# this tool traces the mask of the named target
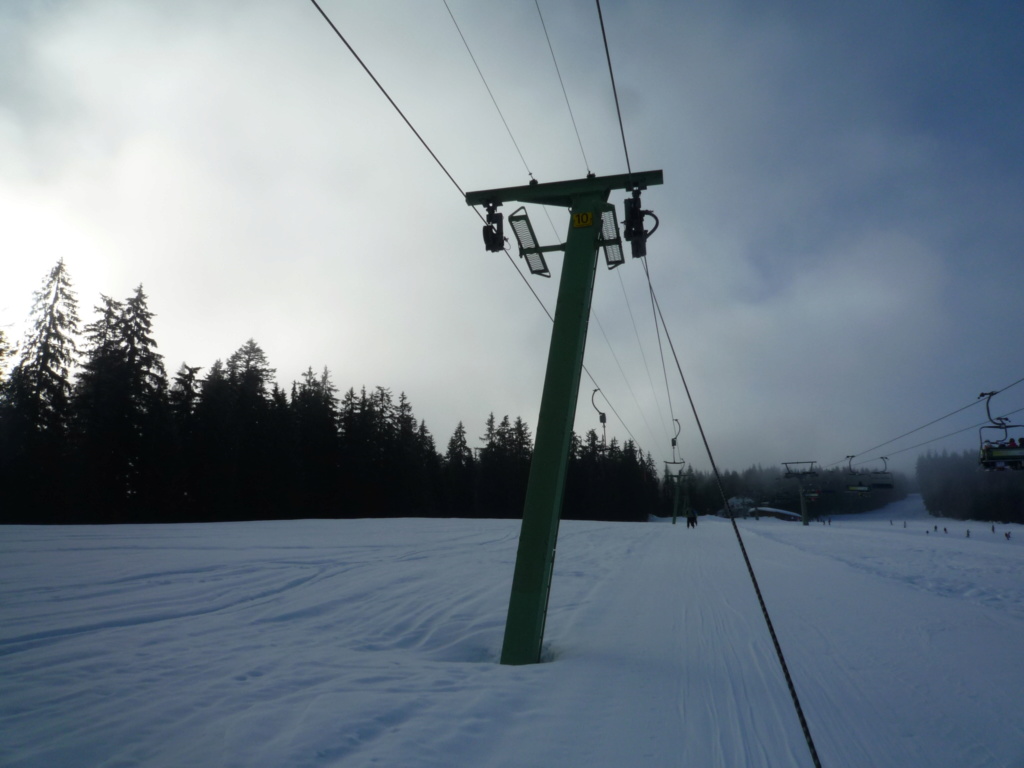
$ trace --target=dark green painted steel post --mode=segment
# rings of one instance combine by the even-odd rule
[[[535,443],[531,464],[501,659],[502,664],[530,664],[539,662],[554,562],[567,464],[578,395],[597,261],[598,236],[600,231],[600,206],[608,199],[606,194],[576,198],[566,247],[556,307]],[[579,215],[589,214],[590,225],[575,226]]]
[[[567,207],[572,213],[556,307],[539,416],[501,658],[501,664],[532,664],[540,661],[575,410],[577,402],[602,225],[602,215],[612,189],[643,189],[664,183],[661,170],[572,180],[469,192],[465,196],[467,205],[497,206],[510,201]]]

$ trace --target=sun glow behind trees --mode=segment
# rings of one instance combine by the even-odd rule
[[[488,418],[478,451],[471,449],[461,422],[442,456],[425,422],[416,419],[408,397],[381,386],[347,390],[339,400],[330,370],[308,368],[288,391],[279,386],[266,354],[254,338],[206,369],[183,362],[170,382],[153,331],[153,316],[141,285],[123,302],[102,294],[79,345],[77,302],[63,262],[59,262],[36,297],[29,334],[0,398],[0,448],[4,452],[0,481],[8,491],[2,522],[11,523],[133,522],[426,515],[519,517],[533,447],[530,429],[521,417]],[[640,521],[658,509],[658,484],[653,462],[629,442],[602,450],[593,434],[575,442],[566,506],[567,516]]]

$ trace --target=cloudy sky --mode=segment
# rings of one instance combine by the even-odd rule
[[[917,450],[908,447],[984,420],[979,406],[873,452],[868,450],[1024,377],[1024,46],[1024,6],[1012,0],[848,3],[660,2],[605,2],[603,7],[632,170],[663,169],[666,183],[643,194],[662,224],[649,243],[648,269],[718,465],[733,469],[804,459],[828,465],[850,454],[892,456],[896,468],[910,468],[918,450],[973,447],[973,429]],[[225,358],[252,336],[265,349],[282,385],[327,365],[339,388],[382,385],[406,393],[442,449],[460,419],[478,437],[489,412],[521,416],[535,429],[551,323],[506,256],[483,251],[479,219],[310,2],[27,0],[0,4],[0,326],[20,340],[33,295],[58,257],[66,259],[86,323],[101,293],[123,298],[143,283],[168,371]],[[539,2],[580,135],[577,139],[534,1],[447,0],[508,125],[507,131],[442,0],[324,1],[324,9],[465,191],[626,172],[626,164],[595,4],[586,0]],[[634,438],[660,462],[669,457],[673,415],[681,421],[680,453],[698,468],[709,467],[668,349],[668,393],[643,268],[632,260],[614,273],[599,267],[586,363],[576,423],[578,432],[600,425],[589,400],[596,385],[611,437]],[[531,219],[545,245],[564,241],[568,215],[561,209],[531,208]],[[528,279],[553,312],[562,256],[553,254],[551,279]],[[998,414],[1024,407],[1024,383],[992,401]]]

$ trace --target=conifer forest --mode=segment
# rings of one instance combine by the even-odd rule
[[[348,388],[341,393],[329,370],[309,368],[286,389],[275,382],[276,371],[256,340],[250,339],[229,355],[202,366],[183,363],[169,376],[158,348],[143,286],[122,300],[102,295],[88,318],[82,318],[68,268],[59,260],[34,296],[28,334],[18,347],[0,330],[0,524],[189,522],[270,519],[419,516],[513,518],[521,516],[533,445],[530,427],[520,418],[490,416],[475,435],[460,422],[441,449],[405,394],[383,386]],[[711,473],[688,471],[673,484],[660,476],[653,458],[630,441],[603,443],[594,430],[573,437],[563,510],[563,518],[644,522],[650,515],[671,516],[675,497],[702,514],[722,509],[722,497],[742,499],[738,512],[747,514],[747,503],[799,511],[797,485],[783,480],[779,468],[722,472],[720,483]],[[970,456],[927,455],[918,460],[918,481],[930,512],[955,517],[983,517],[1020,522],[1024,485],[1015,472],[993,481]],[[912,482],[897,473],[893,489],[865,494],[848,494],[844,469],[833,469],[816,478],[810,514],[817,517],[868,510],[905,496]]]

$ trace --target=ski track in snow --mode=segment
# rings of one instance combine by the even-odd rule
[[[168,526],[0,527],[0,766],[587,766],[811,766],[811,759],[730,523],[703,517],[696,531],[668,524],[562,523],[542,664],[508,668],[498,664],[518,535],[519,521],[419,519],[273,522]],[[1024,766],[1024,669],[1020,641],[1024,634],[1024,527],[935,520],[914,497],[883,512],[808,526],[774,520],[739,522],[824,767],[941,768]]]

